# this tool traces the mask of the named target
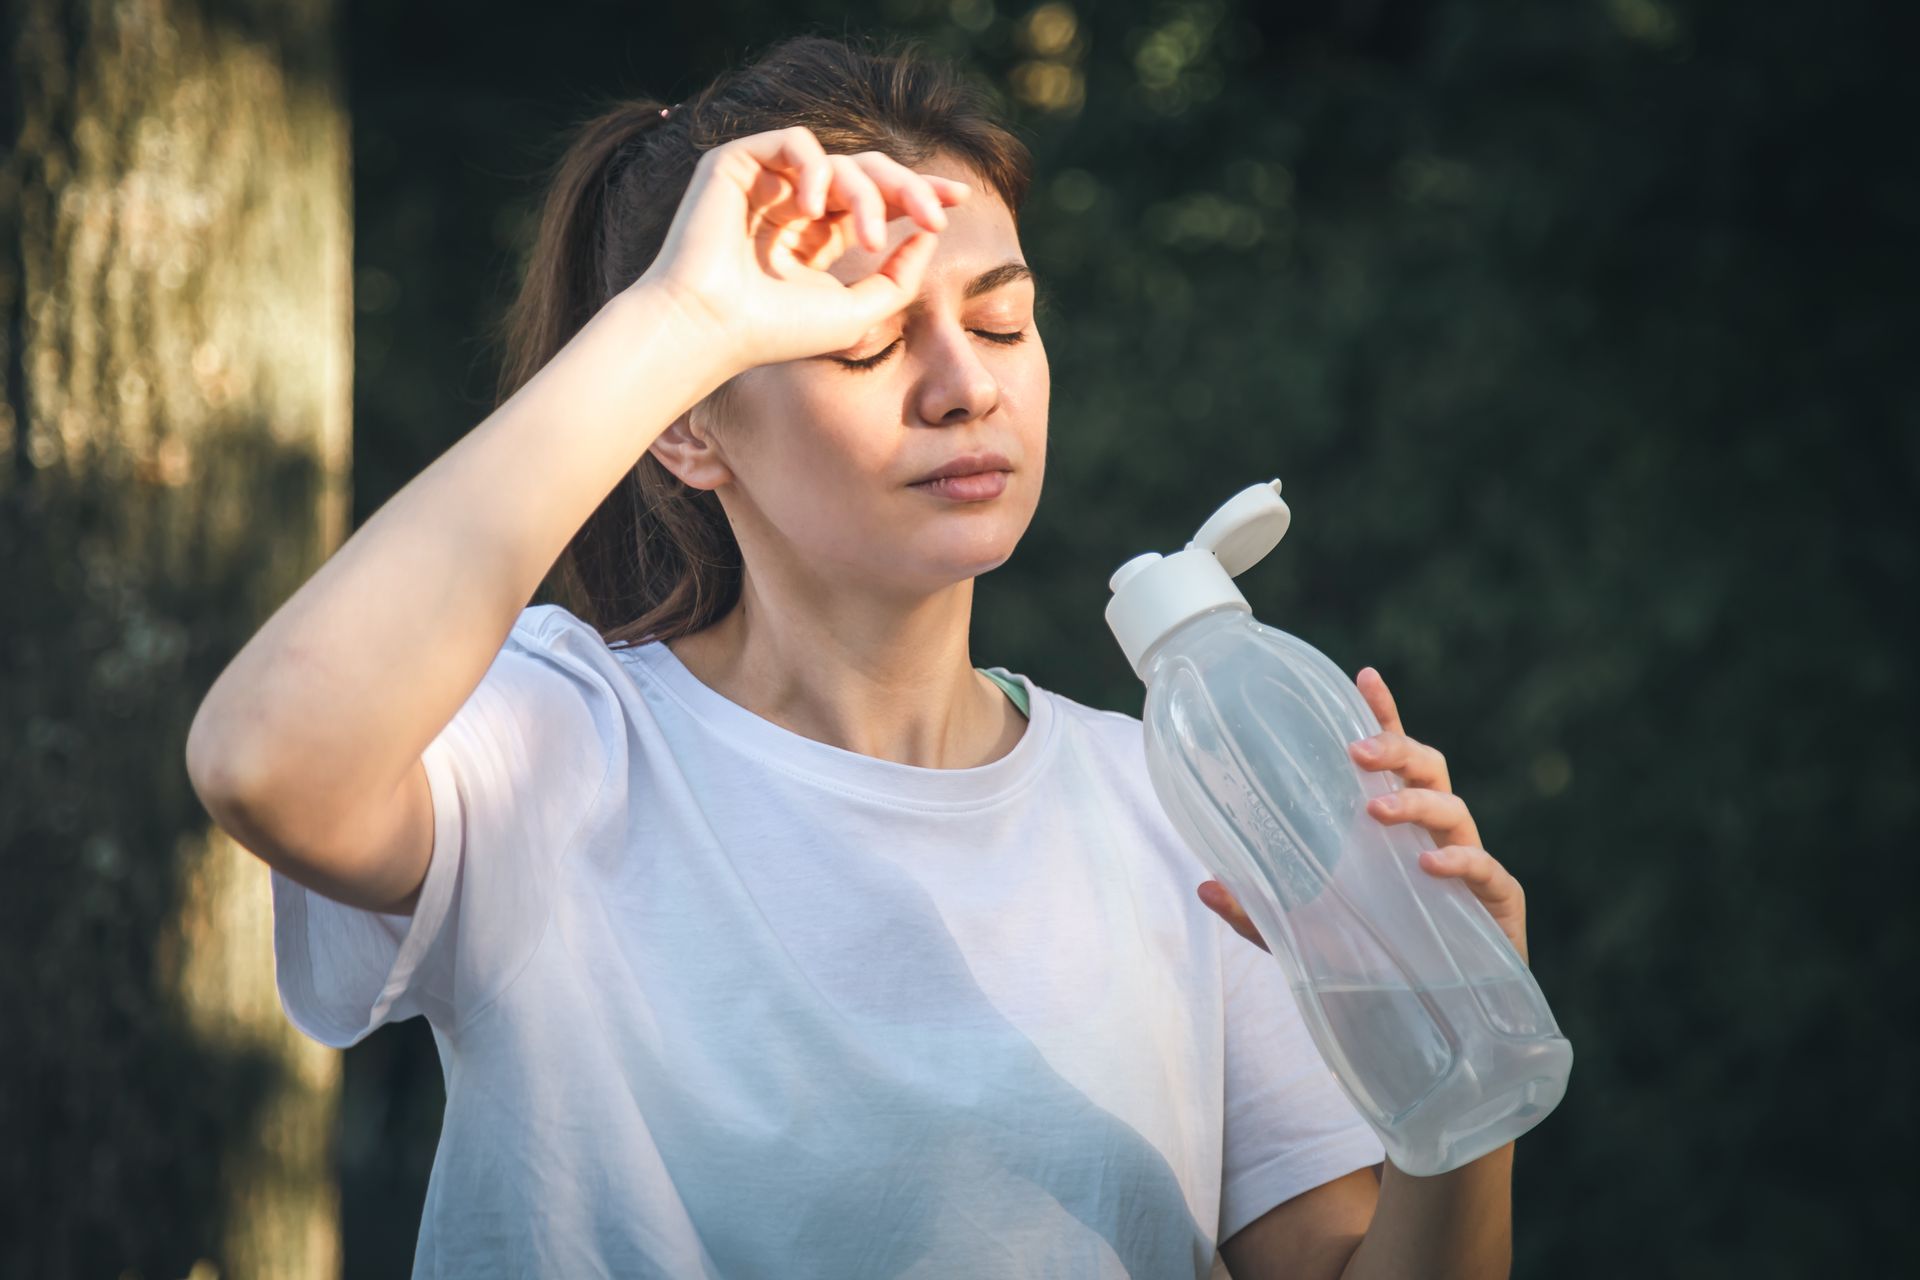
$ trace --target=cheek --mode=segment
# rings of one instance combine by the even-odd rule
[[[1012,372],[1018,392],[1018,409],[1025,415],[1044,417],[1050,393],[1050,368],[1044,349],[1037,335],[1029,342],[1034,349],[1030,358],[1020,362]]]
[[[1015,407],[1018,424],[1024,442],[1033,451],[1036,462],[1042,454],[1047,437],[1050,405],[1050,369],[1043,358],[1026,372],[1019,386],[1019,398]]]
[[[886,432],[862,424],[888,420],[852,388],[833,385],[830,379],[791,387],[783,403],[774,404],[754,426],[760,437],[752,464],[755,480],[773,486],[804,480],[816,491],[855,489],[860,476],[876,466],[875,456],[885,443]]]
[[[771,425],[781,434],[757,455],[749,484],[763,508],[791,536],[839,560],[849,548],[884,541],[896,515],[890,511],[897,476],[906,465],[898,454],[898,431],[887,418],[879,425],[862,428],[859,407],[842,400],[831,423],[796,415]]]

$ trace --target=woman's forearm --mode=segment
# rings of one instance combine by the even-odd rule
[[[1446,1173],[1427,1177],[1415,1177],[1386,1162],[1374,1217],[1340,1280],[1402,1280],[1416,1276],[1426,1280],[1502,1280],[1510,1275],[1512,1263],[1511,1186],[1514,1142]]]
[[[319,833],[366,796],[387,795],[478,684],[517,618],[570,539],[645,450],[672,421],[731,375],[700,328],[665,295],[638,286],[614,298],[520,389],[384,504],[265,622],[214,682],[198,710],[186,744],[189,769],[201,794],[239,798],[253,824],[294,837]]]

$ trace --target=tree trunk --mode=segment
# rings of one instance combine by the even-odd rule
[[[6,784],[1,798],[0,1003],[10,1039],[0,1096],[0,1272],[23,1275],[318,1277],[339,1273],[338,1197],[329,1161],[341,1058],[295,1033],[276,1003],[266,868],[207,823],[184,774],[185,729],[213,675],[343,538],[349,514],[351,327],[348,139],[331,0],[14,0],[1,19],[7,83],[0,91],[0,356],[0,621],[6,677],[0,684]]]

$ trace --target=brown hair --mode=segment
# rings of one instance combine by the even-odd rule
[[[866,39],[804,35],[785,38],[661,116],[662,101],[620,100],[578,128],[551,175],[521,288],[495,332],[504,349],[496,408],[536,374],[598,310],[651,266],[703,152],[736,138],[797,125],[809,128],[830,155],[876,150],[912,168],[942,154],[970,168],[1017,216],[1031,181],[1031,153],[1000,119],[994,92],[922,51],[918,39],[896,39],[877,49]],[[646,451],[571,540],[561,555],[559,590],[567,607],[599,630],[610,644],[665,640],[704,629],[731,609],[739,597],[742,568],[740,549],[716,493],[688,486]],[[707,398],[723,417],[728,383]]]

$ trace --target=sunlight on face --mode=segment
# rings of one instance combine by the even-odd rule
[[[964,181],[974,188],[963,204],[951,208],[914,304],[877,325],[851,347],[821,356],[755,368],[740,376],[728,401],[733,427],[720,438],[731,480],[717,489],[751,571],[764,570],[770,556],[793,571],[835,581],[856,580],[902,594],[924,594],[990,570],[1007,560],[1035,513],[1044,470],[1050,381],[1048,364],[1034,316],[1035,284],[1012,265],[1025,263],[1010,211],[976,174],[940,157],[915,169]],[[963,503],[909,485],[951,459],[978,453],[1001,453],[1012,467],[1000,495]],[[853,249],[829,269],[843,283],[869,275],[919,224],[903,215],[890,221],[884,251]]]

